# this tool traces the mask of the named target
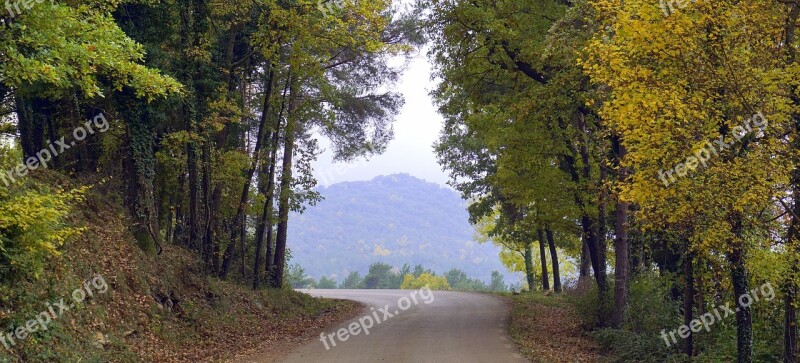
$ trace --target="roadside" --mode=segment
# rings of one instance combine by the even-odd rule
[[[325,301],[335,304],[332,311],[324,312],[315,319],[307,319],[295,323],[289,322],[275,330],[267,326],[263,330],[269,334],[263,337],[260,344],[253,348],[244,350],[231,359],[231,363],[277,362],[293,351],[305,345],[313,340],[318,340],[321,332],[326,331],[344,321],[351,320],[367,311],[367,306],[354,301],[348,300],[312,298],[321,301]]]
[[[580,327],[579,318],[565,296],[560,294],[547,296],[541,293],[531,293],[511,296],[512,312],[509,328],[510,334],[523,354],[532,362],[598,362],[601,358],[600,349],[591,337],[584,334]]]
[[[361,304],[341,300],[317,299],[293,290],[253,290],[245,285],[205,276],[202,266],[191,250],[167,244],[159,256],[148,256],[139,248],[128,228],[130,222],[120,207],[92,190],[70,217],[71,224],[84,229],[83,234],[69,241],[59,250],[60,254],[47,261],[41,278],[18,282],[6,289],[0,301],[0,333],[9,334],[14,329],[15,339],[0,347],[0,362],[104,361],[123,362],[216,362],[233,360],[237,353],[258,350],[264,355],[278,355],[293,348],[308,337],[308,333],[348,318],[362,310]],[[54,302],[71,303],[74,296],[80,297],[81,303],[70,304],[56,315],[47,315],[40,328],[27,323],[41,317]]]

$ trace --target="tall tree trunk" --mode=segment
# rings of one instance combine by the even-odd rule
[[[797,325],[797,309],[795,305],[798,293],[796,284],[792,283],[787,283],[784,289],[784,307],[785,311],[784,322],[784,363],[794,363],[798,362]],[[798,262],[795,260],[791,275],[798,276],[798,272],[796,267]]]
[[[37,152],[44,149],[44,130],[45,116],[42,111],[48,107],[47,100],[34,97],[23,97],[17,90],[14,97],[17,111],[17,122],[22,152],[22,160],[23,164],[29,157],[35,157]],[[53,155],[51,160],[48,165],[52,167],[57,167],[60,157]],[[56,140],[49,140],[52,142]]]
[[[684,257],[684,276],[686,283],[685,282],[684,303],[684,322],[685,326],[690,326],[693,319],[693,312],[695,292],[694,285],[694,272],[693,261],[694,257],[692,253],[688,252],[688,240],[687,242],[687,251]],[[689,335],[684,342],[684,353],[690,357],[694,355],[694,333],[690,329]]]
[[[274,263],[273,286],[278,287],[283,287],[286,258],[286,252],[288,228],[288,216],[289,218],[292,178],[292,160],[294,151],[296,124],[298,116],[294,114],[295,106],[295,102],[297,102],[297,88],[293,79],[290,91],[289,109],[287,115],[287,124],[285,128],[283,160],[280,187],[278,221]]]
[[[275,182],[276,174],[277,158],[279,146],[279,139],[281,122],[284,118],[284,114],[287,104],[287,94],[290,85],[291,75],[290,73],[287,78],[283,93],[280,111],[276,123],[276,130],[273,134],[273,139],[271,143],[271,152],[270,167],[268,179],[268,185],[264,211],[266,219],[265,231],[266,237],[266,257],[265,270],[268,283],[272,287],[280,287],[273,284],[275,253],[275,243],[273,234],[274,218]]]
[[[126,141],[129,152],[125,159],[126,169],[129,174],[126,178],[127,188],[126,204],[134,220],[131,230],[140,247],[146,252],[151,253],[161,252],[161,245],[160,230],[158,226],[158,214],[156,205],[154,184],[155,174],[155,157],[154,153],[155,135],[153,121],[146,102],[136,99],[132,90],[127,89],[117,95],[116,99],[126,123],[127,129]]]
[[[233,225],[230,232],[230,241],[224,253],[222,265],[220,269],[220,278],[226,278],[230,269],[231,263],[235,255],[236,244],[237,238],[243,225],[250,187],[253,177],[257,168],[267,127],[267,122],[271,104],[271,96],[274,83],[274,68],[270,64],[268,74],[264,81],[266,87],[259,126],[256,138],[256,142],[251,163],[249,168],[246,173],[245,179],[235,217],[233,219]]]
[[[800,161],[795,159],[794,163],[795,169],[792,175],[792,206],[788,207],[792,209],[792,217],[787,235],[789,258],[791,269],[783,285],[785,314],[784,319],[784,363],[795,363],[800,361],[800,355],[797,338],[798,334],[797,301],[799,288],[797,282],[800,275],[800,267],[798,267],[798,255],[800,251],[800,244],[798,240],[800,236]],[[791,1],[791,10],[787,19],[784,32],[785,38],[784,44],[786,51],[787,64],[796,64],[796,27],[797,21],[800,16],[800,3]],[[800,149],[800,114],[794,113],[793,118],[795,136],[793,146],[795,150]],[[795,85],[791,91],[791,99],[795,107],[800,106],[800,92]]]
[[[587,240],[585,236],[581,238],[581,244],[582,244],[580,261],[579,276],[579,281],[590,277],[591,271],[591,259],[589,254],[589,250]]]
[[[618,192],[616,196],[615,227],[615,231],[616,237],[614,242],[615,248],[615,286],[614,309],[612,321],[612,326],[616,328],[620,327],[622,323],[628,298],[628,284],[630,263],[629,258],[628,219],[628,212],[629,204],[623,201]],[[627,178],[628,173],[626,168],[620,167],[619,176],[619,181],[624,183]],[[621,163],[626,153],[624,146],[619,143],[618,161]]]
[[[562,292],[562,287],[560,277],[560,270],[557,250],[554,239],[552,229],[548,227],[546,230],[546,235],[548,242],[551,258],[552,263],[553,279],[553,288],[555,292]]]
[[[544,231],[541,227],[537,230],[539,242],[540,257],[540,261],[542,273],[542,287],[543,291],[550,290],[549,280],[549,276],[547,268],[547,264],[545,248],[545,238]]]
[[[735,303],[737,307],[736,311],[737,331],[737,354],[739,363],[752,363],[753,342],[752,319],[750,306],[742,306],[738,303],[741,297],[749,294],[749,286],[748,275],[745,264],[745,247],[742,238],[742,221],[740,215],[735,214],[729,218],[734,236],[729,244],[733,250],[727,256],[731,271],[731,277],[734,293]]]
[[[274,180],[276,169],[275,165],[279,143],[280,121],[280,114],[272,131],[268,156],[263,168],[262,175],[264,182],[262,186],[265,199],[261,215],[257,229],[257,239],[256,243],[258,255],[256,259],[254,273],[255,273],[254,284],[254,289],[257,289],[259,285],[258,273],[255,272],[261,270],[261,251],[262,246],[266,245],[266,263],[265,270],[268,281],[271,273],[273,256],[272,235],[272,222],[273,204],[275,184]]]
[[[203,233],[202,253],[201,255],[204,262],[204,268],[207,274],[213,273],[214,264],[213,261],[213,241],[212,206],[213,203],[211,193],[211,162],[212,142],[208,139],[204,145],[202,159],[203,157],[203,169],[202,190],[204,203],[203,208],[204,213],[203,218],[205,222],[205,229]]]
[[[532,244],[529,240],[525,244],[524,258],[526,279],[529,288],[528,292],[533,292],[535,284],[535,275],[533,263],[533,257]]]
[[[601,302],[605,304],[604,298],[608,289],[606,266],[606,234],[605,221],[606,217],[605,210],[605,192],[601,193],[598,207],[599,211],[597,218],[593,219],[589,213],[589,207],[578,191],[575,199],[583,211],[581,223],[584,234],[587,238],[592,267],[601,297]],[[591,159],[589,151],[589,129],[586,123],[586,115],[579,111],[576,120],[576,126],[581,132],[581,140],[577,150],[583,165],[580,177],[575,170],[572,177],[575,182],[590,184],[592,176],[591,169]],[[606,170],[600,167],[600,186],[604,185],[606,178]],[[605,324],[605,316],[600,319],[601,324]],[[572,169],[576,168],[573,161]]]

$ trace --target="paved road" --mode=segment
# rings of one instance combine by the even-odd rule
[[[508,319],[508,309],[504,301],[490,295],[458,292],[444,292],[424,290],[310,290],[312,296],[356,300],[369,306],[359,317],[327,330],[324,343],[320,338],[287,355],[285,363],[344,362],[351,363],[404,362],[466,363],[471,362],[525,362],[506,333],[506,323]]]

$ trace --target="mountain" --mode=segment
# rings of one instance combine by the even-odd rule
[[[498,270],[506,276],[510,276],[499,261],[498,248],[490,244],[479,244],[473,241],[473,228],[469,223],[465,203],[454,190],[416,178],[406,173],[377,177],[370,181],[344,182],[317,189],[325,199],[302,214],[292,215],[289,230],[289,246],[292,257],[291,263],[299,263],[311,277],[332,276],[340,281],[352,270],[364,275],[371,263],[382,262],[398,267],[408,263],[412,268],[418,263],[440,275],[452,268],[460,268],[471,277],[489,281],[492,270]],[[507,277],[506,283],[518,282]]]

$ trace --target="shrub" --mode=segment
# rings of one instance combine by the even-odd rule
[[[400,289],[419,289],[427,286],[433,290],[450,290],[451,288],[444,276],[437,276],[427,273],[423,273],[416,279],[412,274],[406,274]]]
[[[45,187],[29,176],[8,187],[0,182],[0,282],[7,283],[15,279],[38,278],[48,258],[59,254],[58,249],[68,239],[80,233],[82,229],[67,226],[65,219],[70,213],[74,204],[80,201],[87,188],[66,191]],[[11,169],[19,156],[19,152],[0,146],[0,172]]]

